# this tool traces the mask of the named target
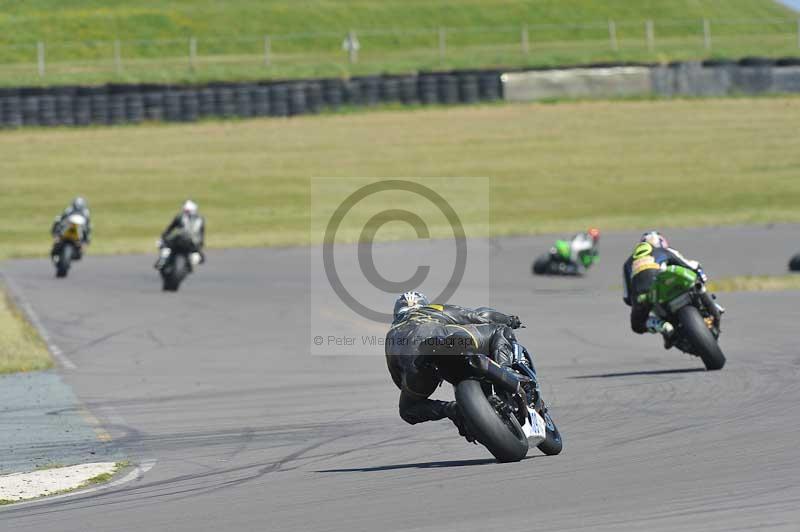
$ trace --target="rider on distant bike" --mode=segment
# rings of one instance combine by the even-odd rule
[[[696,271],[704,283],[708,279],[697,261],[685,259],[677,250],[670,248],[667,239],[655,230],[644,233],[623,267],[624,288],[623,301],[631,307],[631,329],[638,334],[649,333],[661,333],[664,338],[664,346],[668,349],[672,344],[672,338],[674,331],[673,325],[650,313],[652,308],[651,303],[639,301],[641,295],[647,294],[661,269],[669,265],[677,265]]]
[[[593,227],[585,232],[576,234],[569,242],[570,250],[569,261],[577,266],[587,269],[593,265],[599,255],[598,248],[600,233],[599,229]]]
[[[386,338],[385,351],[387,365],[394,382],[400,390],[399,411],[401,418],[410,424],[449,418],[454,422],[463,436],[468,436],[456,403],[428,399],[443,380],[434,368],[420,363],[421,347],[430,342],[440,342],[455,354],[461,352],[482,353],[490,356],[501,365],[510,363],[513,355],[514,330],[522,324],[517,316],[503,314],[492,309],[483,307],[474,310],[454,305],[431,304],[425,296],[418,292],[406,292],[397,299],[394,308],[394,320]]]
[[[86,221],[81,240],[81,244],[90,244],[92,227],[91,228],[90,212],[86,201],[83,197],[78,196],[70,203],[60,215],[56,216],[51,228],[51,234],[55,241],[51,255],[56,255],[58,251],[58,240],[63,223],[73,214],[78,214],[84,217]]]
[[[205,257],[202,250],[204,245],[205,227],[205,218],[199,214],[197,204],[190,200],[186,200],[183,205],[180,213],[175,216],[171,222],[163,232],[158,243],[160,249],[165,250],[170,247],[170,237],[174,230],[179,230],[184,231],[188,234],[190,241],[189,260],[191,265],[195,266],[205,261]],[[164,264],[169,254],[162,252],[154,267],[159,270]]]

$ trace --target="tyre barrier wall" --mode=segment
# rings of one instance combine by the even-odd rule
[[[109,85],[98,87],[60,87],[0,89],[0,127],[11,128],[26,126],[73,126],[135,124],[147,121],[190,122],[206,118],[261,117],[266,116],[282,117],[318,113],[325,110],[335,110],[343,106],[369,106],[386,103],[419,104],[468,104],[502,99],[502,89],[499,70],[484,71],[461,71],[401,76],[370,76],[347,79],[332,79],[258,83],[220,83],[203,86],[151,85]]]
[[[684,62],[664,65],[608,66],[503,73],[501,77],[505,99],[511,101],[531,101],[561,98],[599,98],[639,96],[722,96],[739,94],[794,93],[800,92],[800,58],[786,58],[778,60],[751,57],[735,61],[710,60],[703,62]]]

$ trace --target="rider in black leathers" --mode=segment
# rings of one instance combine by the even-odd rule
[[[170,247],[170,235],[176,230],[183,230],[189,235],[191,243],[190,256],[190,263],[194,265],[205,262],[205,256],[203,251],[205,232],[205,218],[199,214],[197,204],[188,199],[183,205],[181,210],[162,233],[158,244],[160,248]],[[156,269],[160,269],[163,265],[165,261],[165,257],[163,253],[154,266]]]
[[[385,353],[388,368],[394,382],[400,390],[399,411],[401,418],[410,424],[449,418],[455,423],[462,435],[466,435],[460,413],[455,403],[428,399],[443,380],[433,367],[417,364],[422,350],[433,341],[446,343],[450,349],[488,355],[501,365],[509,363],[513,355],[514,329],[521,327],[518,316],[507,315],[485,307],[470,309],[453,305],[430,304],[426,297],[416,292],[408,292],[399,297],[395,306],[394,321],[386,336]]]

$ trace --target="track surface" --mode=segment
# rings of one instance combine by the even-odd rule
[[[493,265],[493,305],[520,314],[529,325],[519,336],[534,352],[545,391],[565,439],[565,452],[548,458],[533,450],[523,463],[498,465],[484,449],[459,439],[449,421],[409,427],[396,416],[397,392],[387,374],[380,349],[371,357],[312,357],[296,346],[307,343],[307,249],[210,252],[208,264],[176,294],[162,294],[149,257],[90,257],[76,266],[67,282],[56,282],[46,261],[13,261],[2,266],[39,313],[53,340],[78,367],[62,373],[91,411],[103,421],[119,447],[135,460],[158,459],[157,465],[140,480],[91,494],[2,510],[0,529],[17,531],[266,530],[668,530],[797,529],[800,518],[800,461],[796,450],[800,432],[800,355],[797,348],[797,293],[723,294],[719,300],[728,307],[722,341],[729,363],[722,372],[706,373],[698,359],[662,349],[659,338],[633,336],[620,295],[620,266],[636,234],[604,235],[601,263],[586,279],[533,278],[529,267],[535,255],[550,246],[550,237],[499,240]],[[711,275],[784,273],[788,242],[796,242],[797,226],[671,231],[672,243],[687,255],[701,259]],[[399,259],[405,244],[396,244]]]

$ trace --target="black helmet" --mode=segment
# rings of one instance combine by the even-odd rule
[[[409,291],[400,295],[396,301],[394,307],[393,316],[395,321],[402,314],[413,308],[430,304],[430,302],[424,294],[414,291]]]

